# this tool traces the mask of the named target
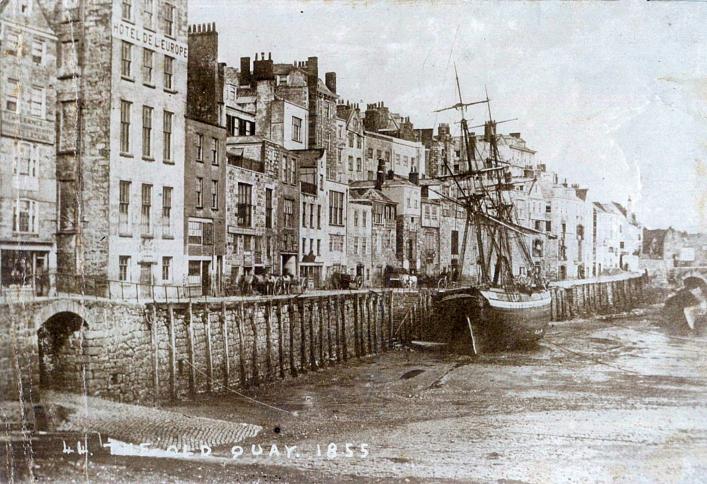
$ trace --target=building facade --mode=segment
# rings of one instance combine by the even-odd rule
[[[46,17],[42,6],[35,0],[7,0],[0,3],[0,284],[3,292],[11,288],[20,291],[30,291],[38,295],[48,295],[54,288],[56,272],[56,248],[54,236],[57,228],[56,205],[56,165],[55,142],[56,104],[56,52],[57,38]]]
[[[281,196],[281,164],[287,155],[283,149],[272,143],[249,136],[229,138],[227,152],[228,161],[226,179],[227,192],[226,197],[226,262],[227,286],[234,286],[244,274],[282,273],[282,260],[279,253],[281,245],[291,253],[291,239],[280,232],[284,199]]]
[[[220,294],[223,288],[226,208],[225,198],[226,182],[226,130],[223,117],[224,65],[218,63],[218,35],[213,24],[190,26],[189,31],[186,136],[184,176],[184,221],[185,233],[184,248],[186,257],[187,284],[192,288],[201,288],[195,293],[206,294]]]
[[[60,273],[83,275],[93,281],[97,292],[110,294],[119,289],[126,295],[141,291],[149,293],[153,283],[165,286],[184,283],[183,207],[184,193],[184,150],[188,53],[186,0],[105,2],[86,8],[83,1],[71,2],[47,0],[59,39],[58,108],[59,123],[57,157],[59,220],[57,265]]]

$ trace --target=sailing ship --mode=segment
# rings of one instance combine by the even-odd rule
[[[439,291],[436,302],[444,321],[448,324],[446,335],[451,346],[477,353],[514,348],[533,344],[543,337],[551,316],[551,296],[547,288],[540,264],[533,261],[527,242],[528,236],[545,237],[545,233],[520,225],[517,220],[511,193],[517,184],[513,178],[510,163],[500,158],[496,126],[504,121],[494,122],[487,91],[485,100],[464,103],[457,73],[456,78],[459,103],[436,111],[455,110],[461,112],[461,153],[464,170],[457,173],[449,168],[447,160],[443,160],[448,175],[442,177],[454,187],[455,196],[442,196],[466,211],[466,221],[459,261],[459,273],[463,273],[465,264],[471,262],[477,265],[478,280],[471,288]],[[469,106],[486,103],[489,118],[483,125],[485,145],[489,147],[482,155],[475,135],[471,134],[465,114]],[[467,238],[472,227],[476,240],[476,256],[474,261],[466,261]],[[525,267],[526,274],[514,274],[514,258],[517,267]]]

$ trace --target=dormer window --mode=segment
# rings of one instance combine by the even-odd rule
[[[277,78],[277,85],[280,86],[284,86],[288,85],[288,76],[286,75],[278,75]]]

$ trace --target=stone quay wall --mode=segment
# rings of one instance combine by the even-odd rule
[[[6,316],[0,323],[0,391],[4,400],[39,401],[41,389],[61,386],[61,390],[99,396],[125,402],[155,403],[192,397],[203,392],[219,393],[294,376],[383,351],[391,347],[395,338],[394,321],[403,318],[408,306],[416,300],[416,291],[389,290],[381,291],[360,290],[323,295],[278,296],[270,298],[211,299],[170,304],[164,303],[137,304],[94,298],[46,299],[2,306]],[[42,335],[56,327],[72,328],[46,342]]]
[[[647,274],[639,274],[634,273],[593,279],[568,281],[563,281],[551,284],[550,289],[552,296],[552,321],[561,321],[595,314],[616,313],[630,310],[644,301],[644,291],[649,281]]]

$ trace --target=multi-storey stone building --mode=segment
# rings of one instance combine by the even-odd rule
[[[377,174],[375,186],[368,186],[360,188],[350,188],[350,196],[361,203],[366,202],[371,208],[370,251],[370,284],[378,286],[383,285],[385,281],[386,267],[396,267],[396,203],[383,193],[382,189],[385,176],[381,168]]]
[[[36,0],[5,0],[0,3],[0,285],[3,291],[12,288],[21,291],[33,290],[35,294],[46,295],[53,287],[56,268],[56,246],[54,240],[57,225],[56,214],[56,157],[55,153],[56,91],[56,47],[57,39],[41,5]]]
[[[296,220],[296,205],[283,196],[282,186],[288,186],[287,194],[292,200],[290,177],[294,176],[290,153],[268,141],[249,136],[247,137],[229,137],[227,152],[228,159],[226,185],[227,240],[226,269],[228,284],[233,285],[241,275],[251,273],[259,274],[267,272],[281,274],[283,259],[279,253],[285,254],[285,261],[292,266],[290,253],[297,251],[296,235],[292,234],[292,226]],[[294,215],[284,216],[286,202]],[[289,223],[288,231],[282,231],[284,221]]]
[[[371,259],[372,249],[371,244],[372,236],[372,204],[368,199],[362,198],[353,198],[357,194],[357,190],[351,190],[349,196],[347,207],[348,216],[347,229],[347,256],[348,272],[353,276],[360,276],[365,285],[369,285],[371,276]]]
[[[326,168],[326,153],[320,149],[298,151],[300,176],[300,195],[301,213],[300,236],[301,242],[300,246],[301,256],[299,265],[301,277],[307,277],[310,287],[321,287],[324,281],[324,276],[327,259],[328,233],[326,225],[326,217],[328,205],[328,201],[324,183]]]
[[[359,108],[357,104],[345,103],[340,102],[337,106],[337,116],[343,121],[338,127],[337,138],[340,142],[338,156],[340,163],[337,169],[343,173],[347,182],[361,180],[373,180],[375,175],[375,166],[371,169],[370,162],[364,165],[365,157],[365,134],[362,116]]]
[[[222,288],[222,275],[224,271],[226,205],[225,201],[226,163],[225,151],[226,141],[226,130],[223,117],[224,105],[224,64],[218,63],[218,35],[213,24],[190,26],[188,35],[189,43],[187,95],[186,144],[184,175],[185,196],[184,201],[185,252],[187,260],[187,281],[190,287],[199,287],[202,294],[219,293]]]
[[[167,285],[184,282],[183,210],[184,190],[184,144],[187,79],[187,0],[128,0],[120,2],[101,2],[45,0],[59,38],[58,107],[59,124],[57,160],[59,195],[58,270],[63,273],[80,274],[95,282],[96,292],[109,293],[120,287],[133,292],[139,282],[141,291],[150,291],[153,283]]]

